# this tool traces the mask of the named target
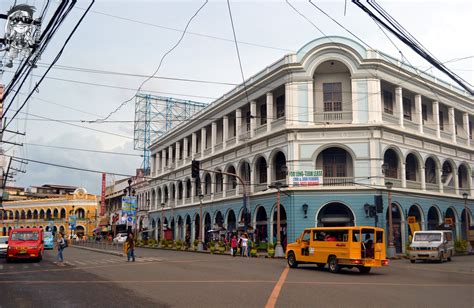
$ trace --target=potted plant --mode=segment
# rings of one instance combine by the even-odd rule
[[[215,251],[215,242],[211,240],[208,244],[208,247],[212,255]]]
[[[275,254],[275,251],[274,246],[276,246],[272,243],[269,243],[267,246],[267,253],[269,257],[273,258]]]
[[[175,244],[176,249],[180,250],[182,246],[182,241],[181,240],[177,240]]]
[[[255,249],[253,246],[252,249],[250,251],[250,256],[253,257],[257,257],[258,255],[256,246]]]
[[[456,240],[454,244],[455,252],[459,254],[465,254],[463,253],[467,252],[468,243],[467,240]]]
[[[161,239],[160,242],[160,246],[161,248],[165,248],[167,244],[167,241],[165,239]]]
[[[223,241],[219,241],[218,244],[218,250],[220,254],[224,254],[226,249],[225,244]]]
[[[194,240],[193,243],[193,249],[196,250],[197,250],[197,249],[199,242],[198,240]]]

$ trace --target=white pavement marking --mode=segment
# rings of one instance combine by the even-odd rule
[[[80,261],[74,260],[76,261],[72,261],[80,265],[88,265],[85,263]]]
[[[71,265],[69,266],[74,266],[74,264],[72,262],[68,261],[64,261],[64,264]]]

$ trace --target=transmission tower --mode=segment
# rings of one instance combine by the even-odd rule
[[[167,97],[156,96],[142,93],[138,93],[135,97],[135,110],[134,133],[134,149],[143,151],[143,161],[142,165],[146,175],[150,174],[150,149],[151,142],[157,139],[169,130],[184,121],[190,118],[197,112],[205,108],[207,104],[188,100],[184,100]]]

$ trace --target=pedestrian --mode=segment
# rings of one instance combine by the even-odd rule
[[[238,245],[238,241],[236,236],[234,235],[231,241],[231,246],[232,256],[235,257],[237,251]]]
[[[247,258],[248,251],[247,253],[248,243],[248,235],[245,233],[241,238],[240,236],[241,244],[241,256],[246,256]]]
[[[66,240],[61,232],[58,233],[57,246],[58,251],[57,258],[58,262],[62,262],[61,263],[64,261],[63,258],[63,253],[62,255],[63,250],[66,246]]]
[[[135,247],[134,238],[132,233],[129,233],[126,241],[127,245],[127,262],[129,262],[131,258],[133,262],[135,262],[134,247]]]

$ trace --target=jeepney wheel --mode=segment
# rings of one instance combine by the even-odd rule
[[[411,259],[410,261],[411,263],[415,263],[417,261],[415,259]]]
[[[340,266],[338,265],[338,261],[336,257],[337,256],[331,256],[329,259],[328,263],[330,272],[333,273],[338,273],[340,269]]]
[[[361,267],[358,267],[359,270],[361,274],[367,274],[371,271],[371,267],[359,266]]]
[[[444,259],[443,261],[443,253],[441,252],[440,251],[438,261],[439,263],[443,263]]]
[[[289,252],[288,256],[288,260],[287,261],[290,268],[296,268],[298,266],[298,262],[296,260],[295,254],[293,252]]]
[[[317,263],[316,266],[317,264],[317,268],[321,270],[325,268],[326,264],[324,263]]]
[[[35,260],[38,262],[42,261],[42,259],[43,257],[41,252],[40,252],[37,259]]]

